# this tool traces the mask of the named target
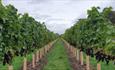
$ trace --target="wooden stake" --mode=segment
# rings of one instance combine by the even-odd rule
[[[47,46],[45,46],[45,55],[47,52]]]
[[[76,54],[77,56],[76,52],[76,48],[73,50],[75,50],[74,53],[75,53],[75,57],[77,57]]]
[[[38,62],[38,50],[36,53],[36,62]]]
[[[83,52],[81,51],[80,53],[81,65],[83,65]]]
[[[99,63],[97,63],[97,70],[101,70],[101,64]]]
[[[47,46],[47,53],[48,51],[48,44]]]
[[[73,46],[73,56],[75,56],[75,48]]]
[[[48,52],[50,49],[50,43],[48,46]]]
[[[23,70],[27,70],[27,60],[28,59],[24,58]]]
[[[43,48],[41,48],[41,56],[40,60],[42,58],[43,54]]]
[[[8,65],[8,70],[13,70],[13,66],[12,65]]]
[[[45,47],[43,47],[43,57],[45,54]]]
[[[69,44],[67,44],[68,50],[69,48]]]
[[[77,48],[77,59],[79,62],[79,50]]]
[[[46,53],[46,48],[44,46],[44,57]]]
[[[70,49],[70,44],[68,42],[68,46]]]
[[[72,48],[70,44],[70,50],[72,53]]]
[[[89,60],[89,56],[86,56],[86,70],[90,70],[90,65]]]
[[[74,52],[74,47],[72,45],[73,50],[72,48],[73,57],[75,55]]]
[[[35,68],[35,55],[33,53],[32,65],[33,68]]]
[[[38,62],[40,59],[40,51],[39,49],[38,56]]]
[[[73,55],[73,46],[71,46],[71,49]]]
[[[39,61],[41,58],[41,48],[39,51]]]

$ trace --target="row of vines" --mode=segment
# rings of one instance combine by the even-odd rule
[[[0,1],[0,65],[2,62],[4,66],[6,64],[10,64],[12,63],[12,59],[16,56],[26,56],[26,55],[31,53],[35,51],[35,50],[40,48],[52,41],[55,40],[57,35],[56,34],[52,32],[47,29],[44,22],[43,23],[39,22],[38,22],[32,17],[28,15],[30,14],[26,13],[24,14],[18,13],[18,11],[13,5],[9,5],[5,6],[2,4],[1,0]]]
[[[69,42],[69,43],[77,48],[81,49],[79,50],[85,52],[86,54],[92,57],[95,57],[98,62],[102,61],[105,62],[107,63],[105,64],[109,64],[109,61],[115,61],[115,28],[114,24],[111,20],[110,18],[112,17],[109,17],[113,15],[111,15],[112,9],[112,7],[109,7],[105,8],[101,11],[102,10],[98,7],[93,7],[87,11],[87,18],[81,19],[78,20],[75,25],[70,28],[71,29],[66,30],[66,32],[62,35],[65,40]]]

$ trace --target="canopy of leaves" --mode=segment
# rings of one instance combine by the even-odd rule
[[[19,12],[18,14],[18,10],[12,5],[3,6],[1,2],[1,0],[0,1],[0,58],[3,59],[4,52],[5,53],[9,51],[10,51],[14,54],[16,51],[20,51],[23,47],[24,50],[25,48],[27,52],[26,54],[33,52],[36,49],[40,49],[38,48],[42,47],[52,41],[56,39],[57,35],[56,34],[52,32],[47,29],[44,23],[38,22],[32,17],[27,13],[26,13],[22,15]]]
[[[71,29],[66,30],[65,34],[63,36],[65,40],[66,40],[73,45],[79,48],[83,48],[87,49],[88,48],[92,48],[98,51],[99,50],[103,50],[104,52],[105,53],[114,55],[112,54],[115,54],[115,53],[112,52],[115,52],[114,47],[115,47],[115,43],[113,43],[113,36],[115,36],[115,28],[112,24],[110,20],[108,19],[108,15],[112,10],[112,8],[111,7],[105,8],[104,9],[101,13],[99,10],[101,8],[97,7],[92,7],[91,9],[87,11],[88,17],[84,19],[79,19],[78,23],[77,21],[75,25],[70,28]]]

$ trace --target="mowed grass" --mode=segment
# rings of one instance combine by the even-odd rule
[[[115,70],[115,66],[111,61],[108,66],[105,62],[100,62],[101,66],[101,70]],[[94,69],[96,70],[97,68],[96,69],[97,65],[97,60],[95,58],[91,58],[90,56],[90,64],[93,68]],[[84,54],[84,61],[86,64],[86,56],[85,58],[86,54]]]
[[[66,52],[66,51],[62,42],[60,41],[56,42],[58,43],[54,43],[56,44],[52,47],[54,47],[48,55],[47,54],[48,63],[44,68],[43,70],[72,70],[72,69],[69,62]]]
[[[13,68],[13,70],[20,70],[21,66],[23,65],[23,61],[24,57],[22,57],[18,56],[20,57],[15,57],[12,62]],[[0,62],[0,70],[8,70],[8,65],[3,66],[2,62],[1,64]],[[27,60],[30,61],[32,61],[32,54],[28,54],[27,56]]]

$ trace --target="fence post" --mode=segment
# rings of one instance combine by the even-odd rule
[[[35,55],[33,53],[32,58],[32,66],[34,69],[35,65]]]
[[[101,64],[99,63],[97,63],[97,70],[101,70]]]
[[[12,65],[8,65],[8,70],[13,70],[13,66]]]
[[[28,59],[24,58],[23,70],[27,70],[27,60]]]
[[[87,54],[86,59],[86,70],[90,70],[90,66],[89,57]]]

